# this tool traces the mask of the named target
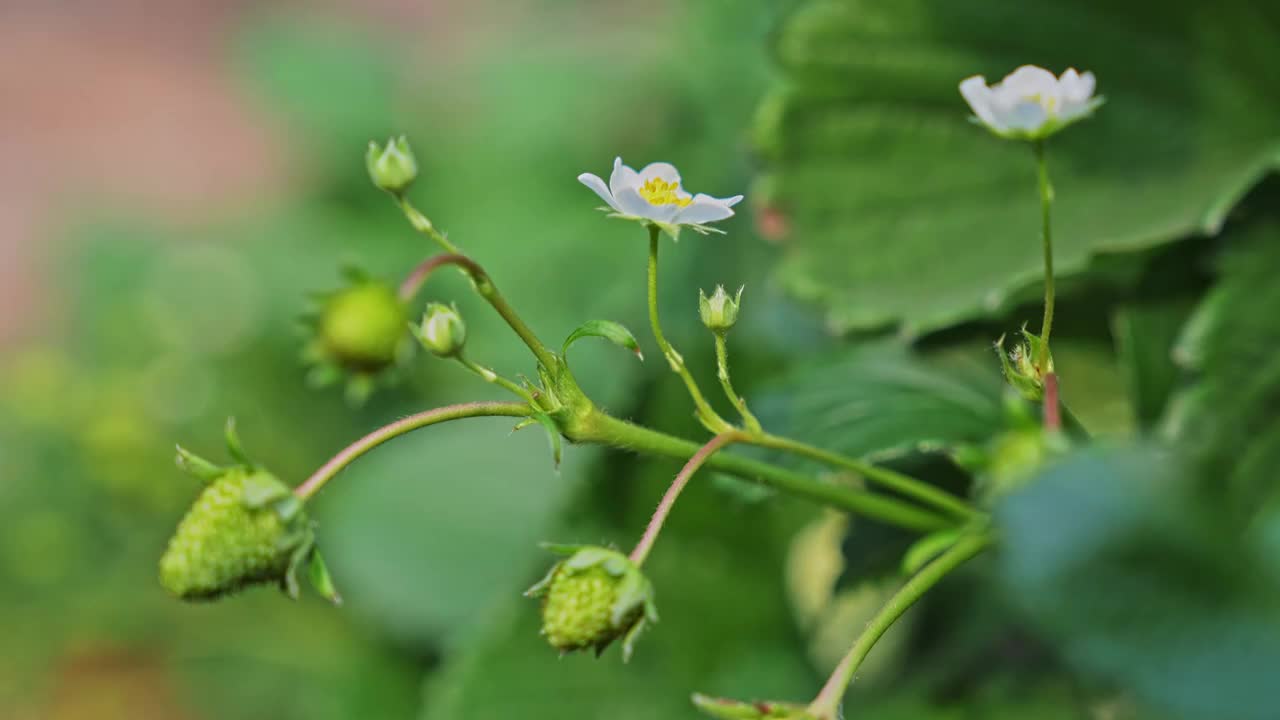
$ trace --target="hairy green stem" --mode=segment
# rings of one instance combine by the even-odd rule
[[[712,432],[723,433],[733,429],[731,425],[720,417],[705,399],[696,382],[686,367],[682,357],[667,340],[662,330],[658,307],[658,256],[660,229],[655,225],[650,225],[649,231],[648,278],[648,306],[650,322],[655,339],[672,370],[681,377],[685,384],[696,408],[699,420]]]
[[[451,264],[461,267],[470,278],[475,289],[498,313],[535,356],[540,364],[554,372],[560,366],[556,355],[544,345],[531,329],[520,317],[501,294],[484,268],[466,256],[455,251],[448,254],[435,256],[424,261],[411,272],[400,286],[399,295],[402,300],[407,301],[414,297],[432,272],[443,265]]]
[[[1053,199],[1053,190],[1048,174],[1046,146],[1044,140],[1037,140],[1033,146],[1037,164],[1039,193],[1041,206],[1043,257],[1044,255],[1044,313],[1041,332],[1041,346],[1039,356],[1035,360],[1037,367],[1043,372],[1047,371],[1047,365],[1050,354],[1049,343],[1054,315],[1055,292],[1054,281],[1053,251],[1051,229],[1051,207]]]
[[[416,429],[461,418],[494,416],[527,417],[534,412],[529,405],[522,403],[478,402],[447,406],[415,414],[380,428],[372,432],[348,446],[323,465],[293,491],[300,500],[306,500],[318,492],[328,481],[361,456],[383,443]]]
[[[964,537],[913,576],[895,593],[872,619],[839,664],[817,696],[808,707],[807,712],[819,720],[836,720],[839,716],[839,706],[856,671],[876,643],[893,624],[932,587],[953,570],[978,554],[992,542],[988,534],[976,534]]]
[[[975,519],[983,514],[960,499],[940,489],[907,475],[788,438],[766,434],[751,437],[750,443],[766,447],[787,451],[832,465],[850,470],[862,476],[868,481],[927,504],[959,519]]]
[[[746,427],[750,432],[758,434],[763,432],[762,426],[756,417],[750,412],[743,397],[736,392],[732,385],[729,372],[726,333],[722,332],[714,332],[717,363],[717,373],[723,390],[730,401],[738,411]]]
[[[732,443],[740,441],[743,436],[734,430],[716,436],[700,448],[688,461],[675,478],[658,505],[641,539],[630,554],[631,561],[638,566],[642,565],[652,548],[678,497],[693,475],[712,457],[721,449]]]
[[[705,462],[705,466],[745,479],[756,481],[786,493],[903,528],[918,531],[929,531],[955,526],[954,520],[893,497],[881,495],[831,482],[827,482],[769,463],[729,453],[716,453]],[[693,442],[621,420],[597,411],[580,421],[567,437],[574,442],[601,444],[656,455],[684,459],[692,457],[701,446]]]

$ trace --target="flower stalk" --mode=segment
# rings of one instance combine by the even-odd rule
[[[661,326],[658,305],[658,254],[661,229],[655,224],[650,224],[649,229],[648,278],[648,308],[651,327],[656,341],[672,369],[684,382],[696,408],[697,417],[708,430],[717,433],[722,433],[732,430],[733,426],[718,415],[705,399],[696,382],[685,365],[683,358],[667,340]]]
[[[759,421],[748,408],[745,399],[737,393],[732,384],[729,371],[726,334],[722,332],[714,333],[717,364],[717,374],[723,390],[730,401],[738,411],[748,431],[754,434],[762,433],[763,429]]]
[[[1037,164],[1038,185],[1041,208],[1044,278],[1044,313],[1041,332],[1039,353],[1035,359],[1036,366],[1043,373],[1049,372],[1048,361],[1050,356],[1049,343],[1054,315],[1055,289],[1052,236],[1051,231],[1051,207],[1053,199],[1053,190],[1048,173],[1046,144],[1044,140],[1037,140],[1032,144]]]

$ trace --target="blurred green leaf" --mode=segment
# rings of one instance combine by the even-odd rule
[[[1276,283],[1276,269],[1280,267],[1280,224],[1273,221],[1254,223],[1230,239],[1220,263],[1220,282],[1197,308],[1175,350],[1175,356],[1194,376],[1196,381],[1179,396],[1170,415],[1169,429],[1177,440],[1194,453],[1215,494],[1229,496],[1236,510],[1249,515],[1271,498],[1280,498],[1275,470],[1280,464],[1280,366],[1280,283]]]
[[[982,356],[989,363],[959,353],[941,354],[928,360],[897,340],[850,345],[790,370],[751,401],[766,426],[791,436],[800,437],[815,445],[856,457],[883,458],[984,440],[1003,428],[996,357]]]
[[[833,327],[858,328],[900,322],[907,332],[919,332],[1001,309],[1019,288],[1039,281],[1041,261],[1033,160],[1027,146],[998,140],[966,121],[969,112],[956,87],[967,74],[984,74],[992,83],[1021,64],[1034,63],[1062,72],[1068,65],[1094,71],[1107,103],[1095,117],[1053,138],[1048,157],[1055,190],[1055,237],[1059,274],[1081,271],[1094,253],[1133,251],[1197,232],[1215,233],[1238,198],[1280,159],[1280,109],[1270,76],[1280,57],[1274,38],[1280,6],[1233,0],[1209,8],[1191,0],[1127,3],[1092,0],[1026,2],[919,0],[813,0],[803,3],[777,30],[773,51],[787,81],[760,108],[756,135],[771,164],[755,196],[787,219],[793,244],[780,276],[794,292],[824,304]]]
[[[1005,498],[995,513],[1002,535],[1001,561],[1004,576],[1019,605],[1055,642],[1066,659],[1093,676],[1129,688],[1143,698],[1186,720],[1267,720],[1280,704],[1280,688],[1274,681],[1274,668],[1280,665],[1280,579],[1260,563],[1262,549],[1238,537],[1200,499],[1180,457],[1152,447],[1081,453],[1048,470],[1024,489]]]
[[[1174,345],[1190,312],[1192,306],[1190,301],[1182,298],[1151,303],[1137,302],[1121,306],[1114,315],[1113,328],[1121,369],[1124,375],[1136,423],[1141,429],[1152,429],[1163,416],[1170,398],[1176,389],[1180,373],[1173,356]]]

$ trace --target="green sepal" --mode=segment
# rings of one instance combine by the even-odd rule
[[[589,546],[584,545],[566,544],[543,542],[538,545],[544,549],[556,554],[568,557]]]
[[[945,529],[926,535],[915,542],[904,553],[901,566],[904,574],[913,575],[929,562],[953,545],[960,538],[960,531],[953,529]]]
[[[633,334],[624,326],[616,322],[605,320],[592,320],[584,323],[572,332],[565,340],[562,347],[562,357],[567,357],[567,352],[570,346],[579,339],[586,337],[597,337],[606,339],[614,344],[629,350],[633,353],[643,362],[644,357],[638,342]]]
[[[559,428],[551,417],[544,413],[535,413],[529,418],[543,426],[546,431],[553,458],[553,467],[558,472],[560,468],[562,457],[562,445],[561,434]]]
[[[280,539],[285,546],[282,551],[292,547],[288,567],[281,580],[281,589],[287,596],[296,601],[300,596],[300,584],[297,578],[299,570],[314,548],[314,532],[309,528],[297,532]]]
[[[278,479],[266,472],[259,472],[247,476],[243,482],[243,490],[240,502],[249,509],[259,509],[278,500],[293,496],[290,488]],[[290,519],[281,514],[283,520]]]
[[[336,606],[340,606],[343,600],[334,583],[318,547],[312,547],[309,566],[309,577],[312,585],[319,595]]]
[[[229,417],[226,422],[224,428],[224,434],[229,454],[240,464],[247,468],[253,468],[254,464],[248,457],[244,450],[237,429],[235,417]]]
[[[176,452],[175,463],[179,469],[205,483],[212,482],[225,473],[227,468],[216,465],[190,452],[180,445],[176,445]]]

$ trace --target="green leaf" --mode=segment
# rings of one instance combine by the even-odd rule
[[[247,467],[252,467],[253,463],[248,457],[244,450],[237,429],[235,417],[228,417],[225,424],[224,429],[225,440],[229,453],[238,463]]]
[[[1280,222],[1257,222],[1233,238],[1220,262],[1220,281],[1195,311],[1173,353],[1196,380],[1176,398],[1166,429],[1194,454],[1215,495],[1228,497],[1237,511],[1247,516],[1280,495],[1274,472],[1280,462],[1280,364],[1280,283],[1276,282],[1276,268],[1280,267]]]
[[[563,343],[562,355],[566,355],[570,346],[579,339],[586,337],[599,337],[607,340],[634,353],[643,362],[643,354],[635,337],[627,328],[618,323],[605,320],[592,320],[584,323],[572,332]]]
[[[1182,458],[1152,447],[1078,454],[1048,471],[1026,488],[1005,498],[995,512],[1002,539],[1002,573],[1018,604],[1055,643],[1059,652],[1073,665],[1091,675],[1118,684],[1177,717],[1192,720],[1268,720],[1280,704],[1280,685],[1275,684],[1274,669],[1280,665],[1280,579],[1263,561],[1262,547],[1226,526],[1198,492]]]
[[[1140,428],[1152,429],[1163,416],[1166,406],[1178,383],[1180,372],[1173,356],[1174,345],[1191,309],[1190,302],[1183,298],[1153,303],[1133,303],[1122,306],[1113,317],[1113,331],[1119,356],[1120,366],[1126,381],[1135,419]]]
[[[984,440],[1003,428],[997,358],[984,354],[979,359],[962,355],[946,355],[927,360],[896,340],[871,344],[852,345],[794,369],[768,387],[760,398],[751,400],[765,425],[791,436],[802,437],[814,445],[853,456],[883,458]]]
[[[1280,106],[1272,78],[1280,56],[1274,37],[1280,6],[1235,0],[1219,3],[1206,23],[1203,4],[1192,0],[1119,3],[1097,0],[1008,4],[1000,0],[808,0],[786,18],[776,32],[773,53],[785,79],[758,112],[757,141],[771,163],[756,192],[757,201],[786,218],[790,243],[780,278],[793,292],[826,306],[830,325],[848,330],[899,322],[909,334],[1004,310],[1018,290],[1039,284],[1042,270],[1035,165],[1028,145],[1000,140],[973,124],[956,86],[966,75],[983,74],[992,83],[1026,62],[1061,71],[1070,66],[1095,72],[1107,103],[1091,118],[1066,130],[1049,142],[1049,169],[1057,193],[1053,213],[1058,274],[1080,273],[1098,252],[1132,252],[1192,233],[1216,233],[1234,203],[1280,159]]]

